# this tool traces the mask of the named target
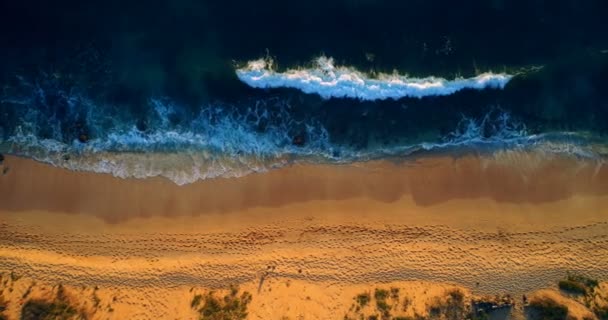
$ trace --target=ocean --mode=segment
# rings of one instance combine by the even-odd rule
[[[301,163],[345,165],[379,159],[408,161],[427,154],[490,154],[507,150],[573,157],[603,161],[608,151],[608,22],[606,1],[431,1],[382,1],[360,0],[322,1],[202,1],[190,0],[133,2],[111,1],[16,1],[0,3],[0,40],[0,152],[27,157],[67,169],[105,173],[124,178],[165,177],[180,185],[213,178],[233,178]]]

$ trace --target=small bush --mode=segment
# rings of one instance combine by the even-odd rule
[[[596,288],[599,284],[597,280],[589,278],[584,276],[578,275],[573,275],[569,274],[567,278],[567,280],[580,283],[589,288],[592,289]]]
[[[371,298],[371,297],[369,293],[363,293],[356,296],[356,300],[358,304],[360,307],[364,307],[370,302]]]
[[[598,307],[594,308],[594,312],[598,318],[598,319],[603,320],[608,320],[608,306],[604,306],[602,307]]]
[[[558,287],[564,291],[573,294],[586,295],[594,291],[599,284],[597,280],[586,277],[585,276],[568,274],[567,278],[558,282]]]
[[[77,312],[73,307],[64,301],[55,301],[51,302],[40,300],[30,300],[22,307],[20,320],[68,320],[76,316]]]
[[[385,317],[389,315],[389,312],[391,307],[383,300],[377,300],[376,303],[377,310],[381,312]]]
[[[562,320],[567,319],[568,311],[567,306],[562,305],[553,300],[554,299],[547,298],[543,299],[536,299],[530,302],[529,307],[532,311],[539,318],[545,320]]]
[[[198,294],[194,296],[191,302],[191,308],[195,309],[196,308],[200,305],[200,303],[202,300],[202,295]]]
[[[587,289],[585,285],[581,283],[575,281],[567,280],[560,280],[558,284],[559,289],[560,289],[569,293],[585,295],[587,293]]]
[[[397,300],[399,299],[399,290],[400,292],[399,288],[392,287],[391,289],[390,287],[390,291],[391,297],[392,299]]]
[[[376,300],[381,300],[379,301],[385,300],[389,296],[389,292],[387,290],[381,289],[375,289],[374,296]]]
[[[448,292],[448,297],[446,315],[448,319],[452,319],[456,320],[463,319],[465,314],[464,295],[462,291],[456,289]]]
[[[204,304],[199,310],[201,320],[239,320],[246,319],[247,315],[247,308],[252,299],[251,293],[245,292],[237,297],[238,291],[236,288],[231,288],[231,293],[220,299],[214,296],[213,291],[204,297]]]

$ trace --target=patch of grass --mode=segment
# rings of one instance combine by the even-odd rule
[[[64,301],[55,301],[51,302],[40,300],[30,300],[22,307],[20,320],[69,320],[76,316],[77,312],[73,307]]]
[[[463,319],[465,314],[464,293],[457,289],[449,292],[448,293],[447,307],[446,314],[447,318],[456,320],[459,319]]]
[[[15,272],[11,271],[10,276],[12,282],[18,281],[21,277],[22,276],[17,275]]]
[[[548,298],[542,299],[535,299],[530,302],[528,306],[532,314],[540,319],[547,320],[562,320],[567,319],[568,311],[567,306],[558,303],[552,299]]]
[[[202,295],[198,294],[194,296],[191,302],[191,308],[195,309],[196,308],[199,306],[202,300]]]
[[[573,281],[581,283],[588,287],[588,288],[595,289],[599,284],[598,280],[592,279],[591,278],[579,275],[575,275],[569,274],[567,279],[571,281]]]
[[[594,291],[599,284],[597,280],[593,279],[580,275],[568,274],[567,278],[559,281],[558,285],[559,289],[572,294],[582,295],[586,295]]]
[[[361,293],[363,294],[359,294],[356,296],[356,300],[358,304],[360,307],[364,307],[370,302],[371,298],[370,294],[368,293]]]
[[[602,307],[597,307],[593,310],[597,317],[601,320],[608,320],[608,306],[604,306]]]
[[[98,308],[101,302],[101,301],[96,292],[97,291],[94,291],[92,296],[93,304],[95,308]]]
[[[384,289],[380,289],[376,288],[374,294],[374,298],[377,300],[381,301],[386,300],[386,299],[389,295],[389,293],[388,291]]]
[[[377,300],[376,302],[376,306],[377,310],[381,312],[384,318],[386,318],[390,316],[390,311],[391,307],[387,304],[385,300]]]
[[[376,308],[381,314],[383,319],[387,319],[390,318],[390,313],[391,307],[386,301],[386,300],[389,296],[389,291],[388,291],[384,289],[380,289],[376,288],[374,293],[374,297],[376,300]]]
[[[443,316],[447,319],[452,320],[460,320],[466,318],[466,308],[464,302],[464,293],[458,289],[454,289],[447,292],[446,297],[442,299],[438,297],[432,302],[428,309],[429,314],[431,318],[439,318]]]
[[[569,280],[560,280],[558,284],[559,289],[560,289],[569,293],[576,294],[584,295],[588,292],[586,286],[578,282],[573,281]]]
[[[399,299],[399,288],[391,287],[390,290],[390,295],[392,299],[397,300]]]
[[[201,320],[237,320],[246,319],[247,315],[247,308],[252,299],[251,293],[244,292],[238,297],[238,289],[235,287],[231,287],[230,293],[222,298],[216,298],[213,292],[211,292],[205,296],[203,305],[199,310]]]
[[[29,295],[33,289],[33,288],[36,284],[37,283],[33,282],[32,283],[27,289],[22,296],[22,299],[26,299]]]

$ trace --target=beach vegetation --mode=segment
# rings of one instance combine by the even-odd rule
[[[387,319],[390,318],[390,311],[391,307],[383,300],[377,300],[376,303],[376,307],[378,311],[382,314],[383,319]]]
[[[21,277],[22,276],[17,275],[15,272],[11,271],[10,276],[11,281],[14,282],[18,281]]]
[[[467,313],[467,309],[464,302],[464,293],[458,289],[454,289],[447,292],[446,296],[442,298],[437,296],[428,308],[428,313],[431,318],[439,318],[443,315],[446,319],[451,320],[460,320],[465,318]]]
[[[537,298],[532,300],[527,307],[527,313],[529,314],[529,318],[533,319],[554,320],[563,320],[567,319],[568,315],[568,307],[557,302],[550,298],[546,297],[544,298]]]
[[[78,314],[75,308],[73,307],[65,301],[56,300],[51,302],[42,300],[36,300],[32,299],[25,303],[21,311],[21,320],[70,320],[75,318]]]
[[[586,286],[581,283],[578,282],[565,279],[566,280],[563,280],[559,281],[558,285],[559,289],[571,294],[584,295],[588,292]]]
[[[209,292],[206,296],[199,298],[195,297],[191,304],[193,308],[202,303],[202,307],[198,310],[201,320],[237,320],[246,319],[248,306],[252,299],[252,295],[248,292],[243,292],[239,297],[238,292],[238,288],[232,286],[229,293],[223,297],[216,297],[214,292]]]
[[[587,277],[579,275],[568,274],[566,278],[558,282],[559,289],[563,291],[571,294],[580,295],[586,295],[594,291],[599,284],[597,280]]]
[[[384,289],[380,289],[376,288],[374,292],[374,297],[376,301],[376,308],[381,314],[383,319],[389,319],[390,317],[390,313],[391,307],[386,301],[386,300],[389,296],[389,291]]]
[[[371,297],[369,293],[361,293],[356,296],[356,300],[358,304],[361,308],[365,307],[371,300]]]
[[[388,291],[384,289],[380,289],[376,288],[374,294],[374,298],[377,300],[387,300],[385,299],[389,296],[389,292]]]
[[[194,296],[191,302],[191,308],[196,309],[194,308],[198,308],[202,300],[203,296],[199,294],[198,294]]]
[[[7,303],[1,295],[0,298],[0,320],[6,320],[8,319],[4,313],[4,312],[7,308]]]
[[[604,305],[606,306],[596,306],[594,309],[593,307],[593,311],[599,320],[608,320],[608,305]]]
[[[79,312],[70,302],[63,286],[60,284],[57,288],[55,299],[51,301],[40,299],[30,299],[22,306],[20,320],[63,320],[86,319],[86,315],[82,312]]]
[[[398,300],[399,298],[399,288],[393,287],[390,288],[390,293],[391,299]]]
[[[96,292],[93,292],[92,301],[93,299],[93,304],[95,308],[98,308],[101,302],[101,301]]]

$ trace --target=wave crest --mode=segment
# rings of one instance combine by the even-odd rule
[[[317,94],[325,99],[334,98],[352,98],[362,100],[375,100],[398,99],[406,97],[422,98],[428,96],[442,96],[449,95],[464,89],[474,89],[479,90],[487,88],[503,89],[513,76],[505,73],[484,73],[471,78],[456,78],[452,80],[437,77],[415,78],[397,74],[379,74],[375,79],[351,67],[335,66],[333,59],[322,56],[315,60],[317,66],[307,69],[290,69],[283,72],[276,72],[273,67],[274,62],[270,59],[261,59],[248,62],[246,66],[235,71],[241,81],[254,88],[294,88],[308,94]]]

